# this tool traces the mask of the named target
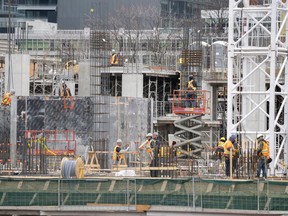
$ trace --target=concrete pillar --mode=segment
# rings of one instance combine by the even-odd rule
[[[143,98],[143,75],[141,74],[123,74],[122,77],[122,96],[125,97],[138,97]]]

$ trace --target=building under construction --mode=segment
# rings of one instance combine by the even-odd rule
[[[84,30],[57,30],[57,25],[40,21],[28,21],[21,27],[15,24],[13,31],[1,35],[1,90],[2,104],[0,108],[0,170],[1,174],[0,207],[1,214],[46,215],[93,215],[97,211],[111,216],[115,210],[119,214],[159,215],[164,214],[178,215],[193,214],[232,214],[236,212],[243,215],[263,214],[284,215],[287,211],[287,160],[286,103],[285,70],[287,62],[286,9],[288,4],[285,0],[257,1],[229,1],[229,30],[221,26],[221,36],[218,31],[204,30],[216,20],[205,21],[205,29],[189,19],[189,1],[183,1],[183,9],[188,13],[186,17],[171,16],[175,6],[172,1],[166,1],[166,19],[158,19],[151,8],[144,6],[154,21],[154,28],[147,30],[131,15],[124,25],[116,12],[112,21],[104,11],[112,10],[107,1],[97,1],[90,5],[89,24]],[[215,148],[220,137],[229,137],[234,133],[241,148],[233,176],[225,180],[225,161],[215,159]],[[268,179],[255,179],[257,167],[256,136],[263,133],[269,141],[271,159]],[[143,150],[138,146],[144,146],[148,133],[158,132],[159,145],[155,146],[152,153],[147,148]],[[114,164],[115,146],[120,138],[125,149],[118,159],[118,164]],[[192,76],[196,84],[192,97],[186,85]],[[174,26],[172,18],[177,18],[181,26]],[[144,5],[134,9],[138,15]],[[178,13],[182,4],[177,2]],[[229,38],[223,38],[226,32]]]

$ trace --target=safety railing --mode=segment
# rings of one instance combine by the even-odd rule
[[[173,95],[172,105],[172,109],[173,113],[178,114],[209,114],[210,112],[211,101],[210,92],[202,90],[174,90]]]
[[[203,179],[199,178],[173,179],[154,178],[150,179],[128,178],[98,178],[78,180],[76,179],[53,179],[1,178],[0,197],[1,195],[0,210],[2,206],[72,206],[109,206],[109,208],[123,206],[141,206],[146,205],[148,211],[151,206],[162,206],[179,207],[188,207],[192,210],[197,211],[211,211],[211,209],[216,209],[220,212],[232,212],[236,210],[241,213],[241,209],[246,214],[251,213],[260,214],[264,214],[288,210],[286,189],[288,185],[287,181],[242,180],[238,181]],[[129,211],[130,207],[125,210]]]

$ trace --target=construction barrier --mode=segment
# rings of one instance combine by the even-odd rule
[[[200,208],[204,211],[206,209],[237,210],[249,210],[264,213],[273,213],[273,211],[288,211],[288,207],[287,203],[288,199],[287,193],[288,181],[252,180],[216,180],[196,178],[178,179],[171,179],[155,178],[151,179],[125,178],[106,178],[76,179],[47,179],[35,178],[31,179],[23,178],[1,178],[0,194],[1,198],[0,206],[51,206],[96,205],[140,205],[163,206],[178,206],[194,208],[195,209]]]

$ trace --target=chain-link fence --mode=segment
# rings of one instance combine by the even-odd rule
[[[181,206],[204,210],[209,209],[234,210],[249,210],[266,213],[276,211],[288,211],[288,207],[287,203],[288,199],[287,192],[288,182],[284,181],[240,180],[216,180],[195,178],[179,179],[124,179],[105,179],[103,178],[79,180],[73,179],[66,180],[62,179],[20,179],[2,178],[1,183],[0,194],[1,198],[0,203],[1,206],[60,206],[83,205],[108,205],[112,206],[123,205],[127,206],[140,205],[165,206]]]

